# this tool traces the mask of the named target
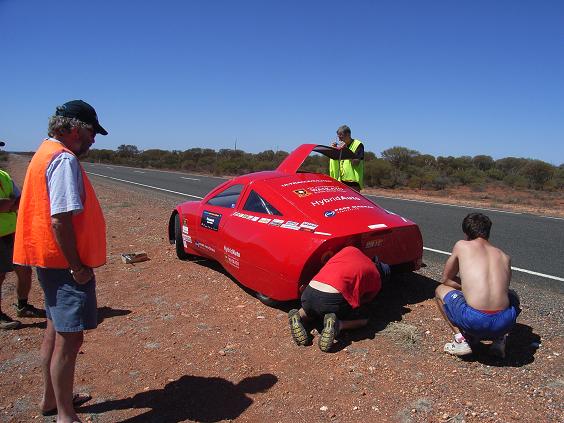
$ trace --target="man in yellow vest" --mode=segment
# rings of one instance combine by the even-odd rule
[[[13,181],[8,173],[0,169],[0,329],[17,329],[21,324],[20,322],[11,318],[1,310],[1,288],[7,272],[15,271],[17,279],[16,282],[16,291],[18,299],[18,303],[14,305],[16,309],[16,313],[18,317],[34,317],[36,318],[45,317],[45,312],[28,303],[28,297],[31,287],[31,268],[23,266],[18,266],[12,264],[14,241],[14,235],[16,224],[16,213],[18,209],[21,194],[17,186]],[[0,146],[4,146],[5,142],[0,142]]]
[[[330,176],[339,181],[349,186],[359,192],[363,187],[364,165],[364,147],[360,140],[352,139],[350,129],[347,125],[343,125],[337,129],[337,135],[340,141],[332,143],[332,147],[339,149],[347,148],[354,154],[355,158],[351,159],[338,160],[330,159],[329,168]]]
[[[77,355],[83,341],[83,331],[97,327],[96,283],[93,268],[105,265],[106,255],[105,222],[98,200],[86,174],[78,159],[94,143],[96,134],[106,135],[107,131],[101,127],[93,107],[81,100],[74,100],[57,107],[55,115],[49,119],[48,135],[34,155],[28,167],[21,197],[14,247],[14,263],[36,267],[39,280],[44,293],[47,316],[47,326],[41,348],[41,358],[44,381],[43,397],[40,406],[43,415],[57,415],[57,422],[75,422],[80,421],[74,408],[90,399],[89,395],[73,394],[73,381]]]

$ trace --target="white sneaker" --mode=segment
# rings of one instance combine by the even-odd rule
[[[505,359],[506,355],[505,349],[506,347],[506,343],[507,335],[505,335],[495,340],[491,345],[489,349],[489,353],[494,356],[503,359]]]
[[[461,356],[467,355],[472,353],[472,350],[469,344],[465,341],[461,342],[454,342],[446,343],[444,347],[444,351],[452,355]]]

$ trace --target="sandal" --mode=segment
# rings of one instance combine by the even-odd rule
[[[75,408],[91,400],[92,396],[86,393],[75,393],[74,392],[72,401],[73,405]],[[52,416],[57,415],[57,409],[56,407],[49,410],[43,411],[41,411],[42,416]]]

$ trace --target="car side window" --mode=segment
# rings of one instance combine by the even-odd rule
[[[238,185],[233,185],[221,192],[216,195],[206,202],[207,204],[215,206],[223,207],[228,208],[235,208],[235,206],[243,188],[243,185],[237,184]]]
[[[256,212],[265,214],[281,216],[282,214],[275,208],[263,198],[252,189],[247,199],[243,208],[246,211]]]

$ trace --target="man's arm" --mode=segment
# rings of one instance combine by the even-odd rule
[[[19,198],[3,198],[5,199],[0,199],[0,212],[13,212],[17,210],[18,209],[17,204],[19,204]]]
[[[355,152],[353,153],[355,157],[354,159],[351,159],[352,164],[356,166],[357,165],[359,164],[361,160],[364,160],[364,147],[362,143],[359,144]]]
[[[15,212],[18,210],[20,201],[21,192],[15,183],[12,180],[12,193],[9,198],[0,199],[0,212]]]
[[[457,242],[454,247],[451,255],[448,259],[445,265],[443,272],[441,283],[447,286],[460,290],[462,290],[461,281],[458,275],[459,269],[458,249],[460,248]]]
[[[69,264],[73,274],[73,277],[77,283],[84,284],[90,281],[94,275],[92,269],[83,265],[81,262],[76,246],[76,241],[73,224],[72,223],[72,212],[66,212],[53,215],[51,218],[51,225],[56,241]]]

